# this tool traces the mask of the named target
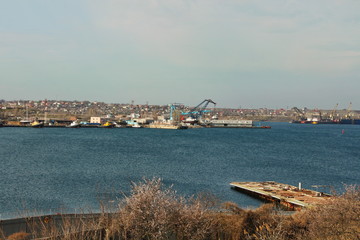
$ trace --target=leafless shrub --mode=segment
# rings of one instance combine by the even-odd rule
[[[241,236],[243,236],[243,218],[241,215],[230,213],[219,212],[214,214],[213,216],[216,221],[216,227],[215,229],[217,238],[213,239],[233,240],[237,239],[241,239]]]
[[[178,214],[179,216],[177,220],[175,221],[176,225],[176,235],[178,239],[192,239],[196,240],[207,239],[214,230],[215,220],[207,207],[206,200],[205,202],[201,199],[190,199],[190,201],[183,200]]]
[[[265,223],[270,224],[274,221],[271,215],[274,211],[273,210],[273,205],[269,204],[265,204],[254,210],[247,210],[244,216],[244,221],[243,223],[244,227],[249,234],[253,234],[257,229],[257,227],[262,225]]]
[[[346,185],[345,188],[346,191],[345,192],[341,197],[348,200],[353,201],[360,201],[360,186],[358,185]]]
[[[110,230],[125,239],[166,239],[173,226],[171,220],[178,208],[175,191],[170,188],[164,189],[160,180],[161,179],[154,179],[150,180],[144,180],[144,183],[133,183],[131,195],[124,198],[122,202],[119,203],[119,207],[117,215],[113,220]]]
[[[348,186],[344,194],[335,197],[325,204],[302,210],[301,212],[296,213],[291,216],[276,216],[272,219],[268,217],[271,216],[265,212],[262,213],[263,217],[262,225],[256,227],[255,232],[251,235],[252,239],[271,239],[298,240],[302,239],[317,240],[345,240],[360,239],[360,190],[359,186]],[[243,227],[247,230],[253,229],[253,225],[251,224]]]
[[[251,235],[249,235],[245,238],[247,239],[254,240],[280,240],[284,239],[284,233],[281,222],[280,223],[272,226],[266,223],[263,223],[263,224],[256,227],[256,231]]]
[[[245,210],[241,208],[236,204],[232,202],[225,202],[221,205],[222,209],[223,209],[231,213],[239,215],[243,215],[245,212]]]
[[[181,239],[203,239],[210,233],[213,222],[209,215],[209,211],[207,207],[208,202],[193,198],[189,199],[177,196],[176,192],[171,187],[165,188],[160,179],[154,178],[150,180],[145,180],[140,183],[133,183],[131,195],[125,197],[123,201],[119,204],[119,210],[110,227],[113,236],[119,236],[123,239],[169,239],[170,237]]]
[[[283,232],[283,238],[281,238],[285,240],[289,239],[294,240],[299,240],[308,239],[310,240],[308,236],[308,228],[309,222],[307,216],[306,210],[302,210],[304,211],[294,213],[290,216],[283,217],[281,221],[282,228]]]
[[[264,205],[257,209],[253,210],[246,210],[239,208],[235,203],[229,202],[225,202],[222,206],[224,210],[220,212],[214,213],[214,217],[217,221],[217,229],[216,229],[218,238],[226,240],[241,239],[264,239],[261,237],[266,236],[268,239],[270,235],[274,235],[280,233],[280,216],[277,215],[273,209],[273,205],[270,204]]]
[[[236,204],[228,202],[219,207],[217,201],[207,195],[203,194],[198,197],[185,198],[176,194],[172,187],[164,187],[160,179],[154,178],[149,180],[145,179],[139,183],[133,183],[130,195],[123,198],[118,204],[115,212],[109,212],[103,205],[101,215],[91,216],[85,214],[75,215],[62,215],[57,218],[53,216],[34,218],[28,218],[28,225],[31,230],[31,238],[37,238],[63,240],[76,240],[80,239],[93,240],[137,239],[142,240],[162,239],[181,240],[216,240],[318,240],[322,239],[335,240],[345,240],[360,239],[360,188],[356,186],[348,186],[344,194],[336,197],[326,204],[306,209],[291,215],[283,215],[274,210],[272,205],[266,204],[254,210],[246,210],[239,208]],[[17,233],[6,238],[5,234],[0,235],[4,239],[14,240],[27,239],[30,235]]]
[[[360,239],[360,190],[359,186],[349,186],[344,194],[339,197],[333,199],[327,204],[322,205],[306,211],[308,224],[308,236],[312,239],[316,239],[343,240]]]

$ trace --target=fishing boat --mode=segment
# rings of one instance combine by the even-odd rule
[[[140,124],[136,123],[133,125],[132,124],[132,128],[142,128],[142,126]]]
[[[69,125],[65,127],[72,128],[77,128],[81,127],[81,123],[78,122],[78,121],[74,121]]]
[[[115,127],[115,124],[113,122],[107,121],[106,123],[100,126],[100,127],[105,128],[111,128]]]
[[[41,128],[45,125],[44,124],[43,122],[35,121],[33,122],[32,122],[30,126],[34,128]]]

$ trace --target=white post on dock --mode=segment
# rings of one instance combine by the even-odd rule
[[[298,188],[300,192],[302,189],[301,182],[299,182],[299,187]]]

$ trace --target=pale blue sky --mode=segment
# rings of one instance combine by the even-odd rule
[[[289,107],[332,108],[339,102],[339,108],[347,108],[349,102],[353,102],[353,108],[360,109],[360,0],[354,0],[286,0],[87,0],[63,0],[59,1],[43,0],[0,0],[0,99],[34,99],[85,100],[124,103],[129,103],[132,99],[136,103],[163,104],[178,102],[193,106],[210,97],[221,107],[265,107],[272,108]]]

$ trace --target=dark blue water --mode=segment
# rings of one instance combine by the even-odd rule
[[[131,180],[138,182],[144,177],[161,177],[166,185],[171,186],[181,195],[190,195],[202,192],[211,192],[223,201],[233,201],[244,207],[251,206],[255,207],[259,205],[258,201],[230,189],[229,183],[233,181],[266,181],[271,180],[296,185],[301,182],[306,189],[314,185],[331,185],[340,190],[344,184],[360,184],[360,126],[346,125],[300,125],[285,123],[270,123],[273,129],[198,129],[178,130],[140,129],[81,129],[45,128],[41,129],[23,128],[0,128],[0,219],[23,214],[28,210],[43,213],[62,211],[73,212],[82,209],[98,209],[100,200],[122,196],[118,192],[129,192]]]

